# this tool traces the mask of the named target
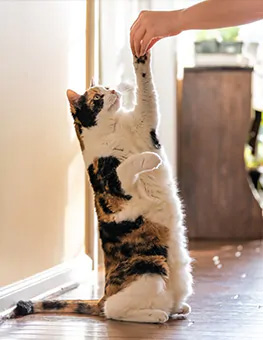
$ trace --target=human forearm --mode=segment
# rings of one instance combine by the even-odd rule
[[[212,29],[240,25],[255,21],[263,18],[263,0],[208,0],[197,4],[181,11],[179,22],[174,26],[179,26],[181,31],[193,29]]]
[[[158,41],[163,38],[176,35],[183,31],[194,29],[212,29],[240,25],[255,21],[263,18],[263,0],[207,0],[186,9],[171,11],[142,11],[131,28],[130,37],[131,48],[134,55],[140,56],[144,54]]]

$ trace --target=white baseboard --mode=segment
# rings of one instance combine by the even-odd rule
[[[5,312],[14,306],[20,300],[42,299],[48,296],[55,296],[64,293],[64,292],[77,287],[79,282],[92,273],[92,260],[86,255],[84,254],[72,260],[61,264],[22,280],[0,288],[0,314],[5,314]]]

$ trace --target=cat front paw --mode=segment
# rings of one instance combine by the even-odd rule
[[[146,63],[148,58],[147,54],[144,55],[140,57],[136,57],[135,55],[135,62],[139,64],[142,63],[140,64],[145,64]]]
[[[184,302],[179,310],[178,313],[179,314],[187,315],[191,313],[191,306],[188,304]]]
[[[172,318],[178,320],[182,320],[186,318],[191,312],[191,306],[186,303],[184,301],[179,309],[178,307],[171,312]]]
[[[134,66],[136,73],[139,72],[141,72],[141,74],[144,78],[147,74],[147,70],[148,72],[151,58],[150,52],[148,52],[144,55],[139,57],[135,56],[134,57]]]

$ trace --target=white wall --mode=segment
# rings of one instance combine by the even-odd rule
[[[65,94],[67,87],[84,92],[85,88],[85,31],[86,9],[85,1],[37,1],[0,1],[0,189],[0,285],[8,284],[51,267],[77,255],[83,248],[84,222],[84,168]]]

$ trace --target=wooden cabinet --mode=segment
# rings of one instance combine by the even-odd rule
[[[244,162],[244,145],[247,139],[250,125],[251,103],[251,76],[252,70],[248,68],[216,68],[193,68],[185,69],[182,91],[181,105],[179,113],[178,129],[179,147],[179,165],[178,174],[179,186],[185,206],[186,220],[190,238],[219,239],[257,239],[262,237],[263,225],[262,212],[250,189]]]

